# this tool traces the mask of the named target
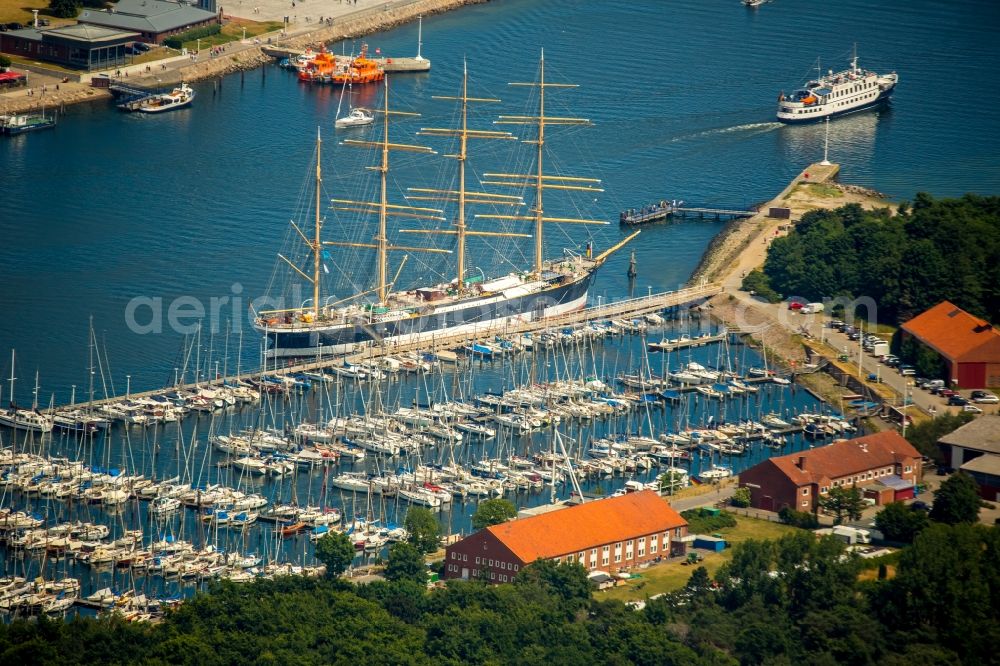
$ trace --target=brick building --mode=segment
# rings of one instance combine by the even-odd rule
[[[989,322],[975,317],[947,301],[944,301],[901,325],[903,337],[910,336],[942,357],[948,368],[948,379],[962,388],[979,389],[989,386],[1000,386],[1000,334]]]
[[[653,491],[642,491],[606,499],[597,500],[527,518],[517,519],[481,530],[446,548],[445,579],[480,579],[498,583],[511,582],[521,568],[537,560],[577,561],[589,571],[601,569],[622,570],[662,557],[684,554],[686,547],[687,522]]]
[[[45,29],[30,28],[0,33],[0,52],[7,53],[35,60],[44,60],[66,66],[90,70],[120,66],[126,63],[125,45],[138,37],[138,33],[90,25],[77,24]]]
[[[202,9],[186,2],[163,0],[120,0],[108,10],[84,9],[78,18],[79,23],[135,32],[139,41],[160,44],[169,36],[197,28],[220,23],[221,16],[213,12]]]
[[[752,507],[776,512],[786,507],[796,510],[813,512],[818,509],[820,499],[833,488],[856,486],[879,505],[912,498],[915,486],[922,476],[921,457],[918,451],[896,432],[886,431],[850,440],[839,440],[827,446],[769,459],[739,474],[740,486],[750,489]]]

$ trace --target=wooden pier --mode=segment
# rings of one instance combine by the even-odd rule
[[[706,208],[696,207],[678,207],[674,209],[674,214],[682,218],[686,218],[689,216],[696,216],[700,219],[704,219],[710,217],[716,220],[727,219],[739,219],[752,217],[757,214],[757,211],[751,210],[729,209]]]
[[[659,342],[650,342],[647,345],[649,351],[659,351],[666,352],[673,351],[690,347],[695,347],[724,341],[730,333],[729,331],[724,331],[714,335],[705,335],[693,337],[683,336],[675,340],[668,340],[664,339]]]
[[[666,221],[671,218],[684,219],[691,217],[696,217],[701,220],[708,218],[716,220],[729,219],[741,219],[753,216],[758,212],[753,210],[680,206],[668,201],[662,201],[658,203],[638,209],[628,209],[620,213],[619,223],[623,225],[634,226]]]
[[[703,302],[722,291],[722,285],[712,283],[678,290],[652,294],[642,297],[602,304],[555,316],[517,322],[507,322],[499,326],[486,326],[473,333],[449,334],[445,332],[409,343],[378,343],[367,346],[359,344],[353,354],[330,356],[309,362],[295,361],[283,366],[275,367],[268,362],[267,374],[289,374],[310,371],[319,371],[349,361],[353,362],[372,361],[388,355],[413,351],[431,351],[455,349],[478,340],[490,340],[499,335],[508,336],[569,326],[595,321],[618,319],[628,319],[671,308]],[[217,379],[209,382],[191,383],[141,392],[133,392],[126,396],[111,397],[61,406],[57,409],[81,408],[106,404],[129,398],[136,399],[159,395],[167,391],[183,391],[230,382],[260,378],[261,370]]]

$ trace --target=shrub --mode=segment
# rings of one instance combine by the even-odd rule
[[[812,513],[794,510],[784,506],[779,512],[779,520],[783,523],[788,525],[805,529],[815,529],[819,527],[818,519]]]
[[[12,62],[9,58],[3,55],[0,55],[0,70],[5,70],[11,66]]]
[[[734,493],[730,501],[733,506],[741,508],[746,508],[750,506],[751,502],[751,493],[749,488],[745,487],[739,487]]]
[[[193,29],[168,38],[164,41],[164,45],[171,48],[180,49],[184,43],[204,38],[220,33],[221,29],[221,25],[216,23],[212,25]]]
[[[737,522],[733,514],[725,511],[719,511],[715,516],[713,511],[702,508],[697,509],[693,509],[682,512],[680,515],[688,521],[688,531],[692,534],[715,532],[723,528],[731,527],[735,527]]]
[[[777,303],[781,301],[781,297],[770,285],[768,276],[760,270],[753,270],[744,277],[741,285],[741,289],[760,297],[771,303]]]

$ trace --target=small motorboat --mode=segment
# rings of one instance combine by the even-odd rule
[[[374,115],[368,110],[360,107],[356,107],[351,109],[350,113],[345,116],[338,118],[335,122],[335,127],[340,128],[358,127],[372,124],[374,121]]]
[[[145,113],[158,113],[184,107],[190,104],[193,100],[195,95],[194,90],[185,83],[181,83],[179,87],[173,89],[171,92],[152,96],[148,99],[141,102],[138,107],[139,111]]]

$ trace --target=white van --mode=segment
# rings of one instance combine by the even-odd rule
[[[801,308],[799,311],[803,314],[811,314],[822,313],[825,309],[823,303],[809,303]]]

